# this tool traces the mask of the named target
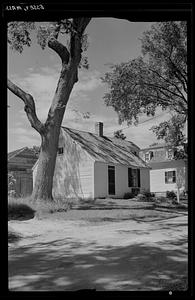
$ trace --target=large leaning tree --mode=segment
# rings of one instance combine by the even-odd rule
[[[143,37],[141,38],[142,52],[140,56],[125,63],[117,64],[111,66],[111,71],[106,73],[102,80],[108,84],[109,92],[104,95],[105,105],[113,107],[118,114],[120,124],[125,121],[129,124],[139,124],[139,117],[144,114],[148,116],[154,116],[157,108],[160,108],[165,111],[169,111],[172,115],[171,119],[152,128],[158,139],[163,139],[168,143],[176,145],[184,143],[185,137],[182,133],[188,116],[188,107],[187,90],[188,86],[187,65],[187,22],[183,21],[171,21],[167,22],[158,22],[152,25],[150,30],[143,33]]]
[[[41,135],[41,143],[38,167],[35,183],[32,195],[33,200],[53,200],[52,192],[53,181],[60,129],[69,97],[74,85],[78,80],[78,68],[82,65],[87,68],[86,58],[82,53],[86,44],[86,37],[85,30],[90,21],[90,18],[74,18],[72,19],[66,19],[55,22],[50,22],[43,26],[37,26],[37,24],[33,22],[12,22],[8,23],[8,42],[11,48],[22,53],[24,46],[31,46],[31,39],[30,34],[32,30],[37,30],[37,40],[43,50],[47,46],[55,52],[61,58],[61,71],[59,75],[59,78],[46,121],[43,124],[38,118],[36,112],[35,102],[32,95],[22,89],[8,79],[7,85],[8,89],[24,102],[24,110],[32,127]],[[62,44],[59,40],[60,35],[64,35],[64,39],[67,42]]]

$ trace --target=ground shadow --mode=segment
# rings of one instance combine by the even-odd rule
[[[8,234],[8,243],[14,243],[20,240],[21,236],[18,234],[12,231],[9,231]]]
[[[173,241],[166,241],[166,248],[160,243],[151,244],[143,243],[122,247],[104,246],[99,245],[94,242],[86,243],[69,238],[48,243],[38,243],[31,246],[25,246],[11,250],[9,256],[9,285],[11,290],[21,290],[36,291],[45,290],[49,291],[86,289],[107,290],[149,291],[156,290],[169,290],[170,284],[172,288],[178,290],[187,289],[187,255],[186,250],[182,245],[186,242],[185,238],[181,239],[175,239],[175,243],[182,246],[179,250],[172,249]]]

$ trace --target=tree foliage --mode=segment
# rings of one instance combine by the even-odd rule
[[[40,149],[41,150],[39,146],[35,146],[35,145],[31,148],[29,149],[32,150],[37,157],[38,157],[40,153]]]
[[[171,145],[176,147],[181,145],[181,144],[186,142],[186,138],[184,134],[183,133],[184,123],[183,121],[184,117],[180,115],[174,115],[170,120],[162,122],[157,126],[153,126],[151,129],[156,135],[158,140],[159,139],[164,139],[167,145]]]
[[[52,35],[56,38],[60,35],[64,35],[64,41],[69,51],[70,51],[70,36],[78,33],[76,29],[75,22],[73,22],[73,19],[65,19],[55,22],[46,22],[40,25],[40,24],[33,22],[8,22],[8,43],[11,49],[20,53],[24,52],[23,51],[25,46],[31,47],[32,41],[31,35],[33,31],[36,31],[37,42],[44,51]],[[88,39],[88,34],[81,34],[81,38],[82,50],[80,51],[85,52],[88,48],[89,44]],[[86,55],[82,55],[80,65],[79,63],[79,68],[83,67],[84,68],[89,69],[88,59]]]
[[[123,130],[118,130],[114,132],[114,137],[120,139],[125,140],[126,138],[126,137],[122,131]]]
[[[8,183],[8,196],[13,197],[16,195],[15,186],[16,180],[14,176],[13,172],[9,172],[8,175],[8,179],[7,177]]]
[[[187,86],[188,82],[187,77],[187,23],[183,21],[179,22],[173,21],[168,22],[159,22],[154,24],[151,29],[145,32],[141,40],[142,46],[142,56],[124,63],[113,65],[111,67],[111,71],[106,73],[102,81],[108,84],[109,91],[104,97],[106,106],[112,106],[118,114],[120,124],[125,121],[129,124],[138,124],[140,115],[145,114],[149,116],[154,116],[157,108],[159,107],[163,110],[170,110],[179,115],[187,117]]]
[[[183,132],[184,128],[184,124],[185,118],[183,115],[174,115],[170,120],[162,122],[158,125],[157,126],[153,126],[150,130],[152,130],[155,134],[158,140],[159,139],[163,139],[168,147],[172,147],[175,149],[174,156],[175,159],[180,159],[187,158],[187,151],[186,144],[187,146],[187,141],[186,137]]]
[[[16,51],[20,53],[22,53],[24,46],[28,46],[29,48],[31,45],[31,41],[30,34],[34,29],[35,31],[35,23],[33,22],[15,22],[17,21],[8,23],[8,44],[9,44],[11,49]]]

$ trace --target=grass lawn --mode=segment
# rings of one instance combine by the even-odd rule
[[[72,203],[67,202],[65,203],[60,201],[52,203],[33,203],[27,198],[20,198],[18,199],[9,199],[8,206],[8,220],[27,220],[35,217],[39,219],[62,220],[84,220],[92,223],[99,222],[118,222],[124,220],[131,220],[135,219],[138,221],[148,221],[157,220],[174,217],[179,214],[177,213],[186,214],[186,208],[181,206],[179,210],[177,206],[172,205],[168,203],[157,204],[153,202],[143,202],[134,200],[112,199],[98,199],[95,201],[78,202]]]
[[[128,209],[130,210],[125,209],[99,210],[95,209],[85,210],[69,210],[66,212],[57,212],[50,214],[48,213],[40,215],[40,219],[56,220],[77,221],[81,220],[86,221],[91,223],[114,222],[120,222],[126,220],[135,220],[139,222],[143,221],[143,222],[159,220],[166,219],[178,216],[178,214],[173,212],[174,211],[169,212],[158,210],[139,208],[141,209]]]

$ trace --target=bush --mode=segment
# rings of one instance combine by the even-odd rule
[[[141,193],[137,195],[136,198],[138,201],[146,201],[146,196]]]
[[[140,192],[140,188],[132,188],[132,191],[131,191],[134,196],[137,196]]]
[[[135,197],[135,195],[133,193],[129,192],[128,192],[124,194],[123,198],[126,199],[131,199]]]
[[[14,188],[14,186],[16,182],[16,180],[13,174],[13,172],[9,172],[11,173],[8,173],[8,196],[10,197],[14,197],[16,196],[16,192]]]
[[[163,202],[167,202],[167,198],[163,196],[157,196],[156,198],[156,202],[161,202],[159,203]]]
[[[155,196],[153,192],[152,194],[151,192],[147,190],[143,190],[142,194],[148,199],[149,198],[151,198]]]
[[[9,198],[8,203],[8,220],[15,219],[26,219],[33,218],[34,216],[35,211],[28,203],[24,203],[23,198],[22,200],[18,199]]]
[[[169,199],[175,199],[177,197],[174,191],[167,191],[166,193],[166,197]]]

